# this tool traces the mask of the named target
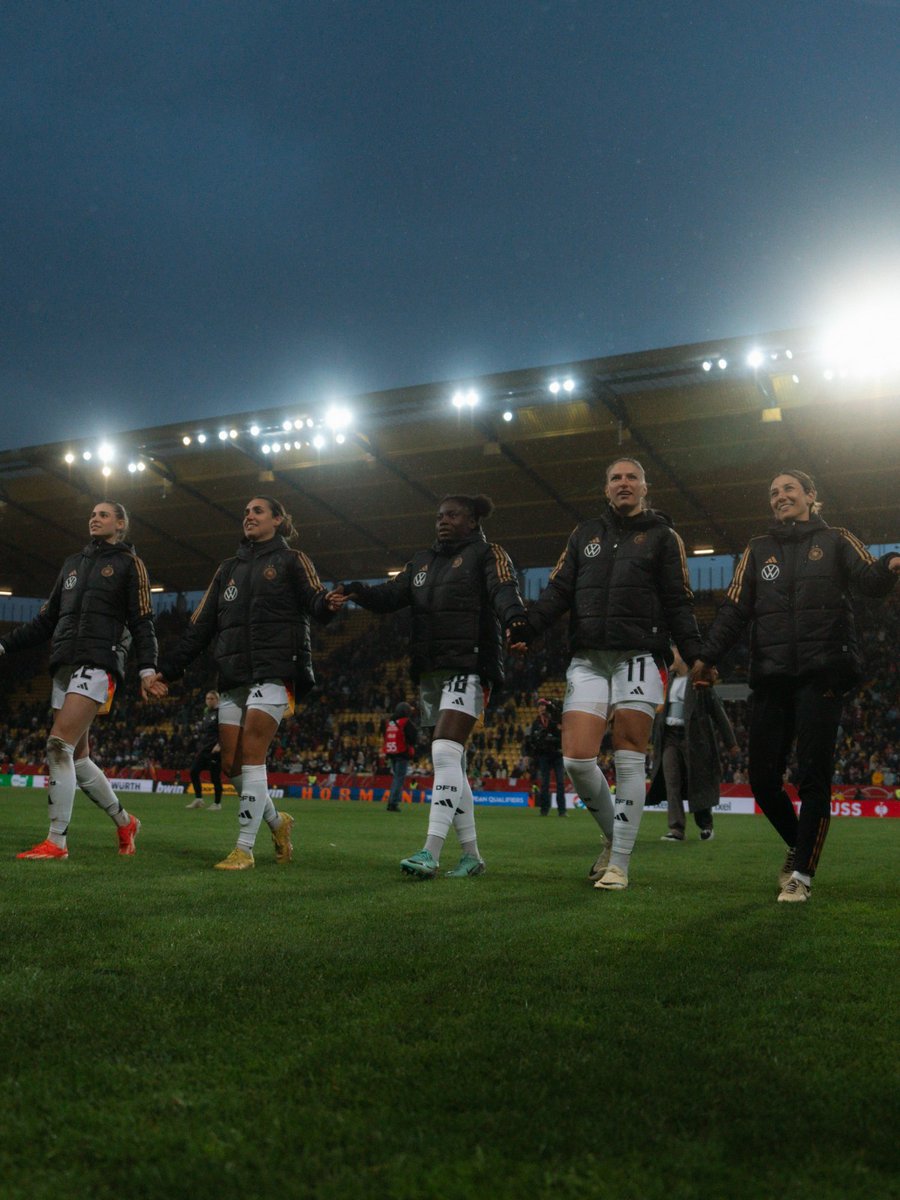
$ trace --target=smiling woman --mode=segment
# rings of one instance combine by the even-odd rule
[[[779,877],[781,902],[806,902],[828,832],[834,753],[844,694],[861,676],[862,666],[855,630],[852,590],[871,596],[887,595],[900,572],[900,555],[889,553],[877,561],[857,538],[845,529],[831,528],[822,520],[815,482],[807,473],[794,468],[778,472],[769,485],[769,503],[777,523],[763,536],[752,539],[742,555],[726,597],[704,641],[691,678],[699,684],[714,682],[714,668],[749,624],[752,628],[750,678],[753,694],[749,742],[749,775],[754,797],[785,844],[787,852]],[[797,743],[799,817],[782,785],[793,740]]]

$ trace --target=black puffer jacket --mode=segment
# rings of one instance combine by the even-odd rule
[[[467,539],[452,543],[437,543],[415,555],[398,576],[382,585],[370,586],[357,582],[345,585],[348,593],[353,593],[362,607],[378,612],[393,612],[408,606],[413,610],[410,643],[410,673],[416,683],[423,673],[438,670],[478,674],[484,682],[503,682],[504,634],[511,620],[526,616],[512,564],[502,546],[488,543],[480,528]]]
[[[673,639],[686,663],[694,662],[701,642],[695,618],[683,543],[665,516],[650,509],[632,517],[622,517],[608,504],[600,516],[581,523],[572,534],[539,599],[528,609],[531,627],[540,634],[565,612],[570,611],[570,648],[573,653],[584,650],[629,650],[649,652],[667,661],[671,660],[670,643]]]
[[[236,555],[220,564],[176,649],[160,661],[160,671],[169,682],[180,677],[187,665],[212,643],[221,690],[279,678],[293,684],[301,696],[315,684],[311,653],[309,615],[324,624],[332,618],[325,602],[325,590],[309,557],[291,548],[281,535],[262,543],[243,540]]]
[[[715,665],[738,639],[746,625],[752,621],[750,679],[751,686],[770,678],[798,677],[817,672],[829,672],[838,686],[845,688],[860,678],[862,670],[850,593],[851,586],[867,596],[885,596],[897,581],[887,565],[892,553],[877,561],[857,538],[845,529],[829,527],[819,516],[812,516],[808,521],[776,525],[765,534],[750,541],[740,560],[728,592],[702,644],[700,659]]]
[[[146,567],[128,542],[92,541],[80,552],[66,559],[49,597],[33,620],[14,629],[0,640],[5,651],[10,652],[51,641],[50,664],[51,674],[63,666],[85,665],[103,669],[122,680],[129,651],[133,638],[139,669],[156,670],[157,647]]]

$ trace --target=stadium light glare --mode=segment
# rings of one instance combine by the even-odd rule
[[[281,452],[282,447],[280,442],[276,441],[271,444],[271,450],[272,454],[277,454]]]
[[[302,447],[302,441],[298,439],[293,442],[293,448],[299,451]]]
[[[560,382],[557,380],[552,380],[548,386],[548,389],[551,394],[555,396],[560,392],[561,386]]]
[[[454,407],[458,409],[462,408],[465,402],[463,391],[457,391],[453,394],[451,402]]]
[[[75,457],[72,452],[68,452],[64,457],[64,461],[70,465],[75,462]]]
[[[885,290],[859,302],[836,317],[825,330],[822,339],[822,356],[825,362],[836,370],[863,377],[875,378],[900,372],[900,293],[893,290]]]
[[[112,469],[108,464],[103,466],[101,472],[103,476],[108,478],[112,473]]]
[[[702,364],[702,368],[704,372],[709,372],[712,368],[712,362],[709,360],[704,360]]]
[[[12,597],[13,593],[12,589],[4,588],[0,588],[0,596],[5,597]]]
[[[315,449],[320,450],[325,446],[326,440],[322,434],[316,434],[312,441],[312,443]]]
[[[218,437],[220,441],[226,441],[228,438],[228,431],[223,429],[218,432]]]
[[[137,468],[138,472],[144,472],[146,469],[146,465],[144,462],[139,460],[137,463]]]
[[[512,421],[514,414],[509,410],[505,410],[502,415],[502,419],[507,423]]]
[[[115,456],[115,451],[113,446],[106,442],[102,442],[98,448],[98,457],[102,463],[107,463],[113,460]]]
[[[127,465],[127,469],[130,474],[134,474],[137,470],[137,465],[134,461],[130,461]]]
[[[192,442],[192,438],[188,435],[184,435],[182,438],[182,442],[184,446],[189,446]]]
[[[563,383],[563,389],[568,393],[574,392],[575,387],[575,381],[571,378],[566,378]]]
[[[91,461],[92,457],[92,452],[89,450],[85,450],[82,454],[82,459],[86,462]]]
[[[717,360],[717,365],[721,370],[725,370],[728,365],[727,359],[723,357]]]
[[[748,354],[746,360],[748,366],[755,370],[762,366],[764,359],[763,352],[757,348],[753,348]]]
[[[789,349],[785,351],[785,355],[787,359],[792,360],[793,358],[793,352]]]
[[[150,593],[163,593],[165,590],[164,585],[154,584],[149,587]]]
[[[269,443],[264,443],[261,448],[261,452],[265,455],[269,455],[271,450]]]
[[[249,433],[250,431],[251,436],[255,438],[259,436],[260,432],[260,427],[255,424],[250,426]]]
[[[713,547],[695,547],[692,552],[694,556],[705,556],[712,555],[716,552]]]
[[[342,445],[346,442],[346,436],[343,432],[338,432],[335,436],[335,440],[337,444]],[[299,443],[298,446],[299,449]]]
[[[333,405],[326,411],[324,419],[326,425],[332,432],[345,429],[352,423],[352,416],[349,409],[341,405]]]
[[[205,444],[207,440],[207,435],[201,432],[197,436],[197,440],[200,445]]]
[[[229,430],[228,436],[232,441],[238,437],[238,430],[233,428]]]
[[[795,374],[792,375],[792,380],[795,384],[799,384],[800,380],[800,379],[799,375]]]
[[[312,418],[307,418],[305,423],[307,428],[313,428],[314,422]]]

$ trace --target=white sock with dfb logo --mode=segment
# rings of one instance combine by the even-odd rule
[[[427,836],[425,847],[437,861],[445,839],[453,823],[456,812],[463,799],[464,789],[464,774],[462,765],[464,750],[462,745],[448,739],[436,739],[431,746],[434,775]]]

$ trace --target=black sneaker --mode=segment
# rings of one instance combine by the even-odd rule
[[[714,831],[711,827],[709,828],[705,828],[700,831],[700,839],[703,841],[707,841],[711,840],[714,836]]]

